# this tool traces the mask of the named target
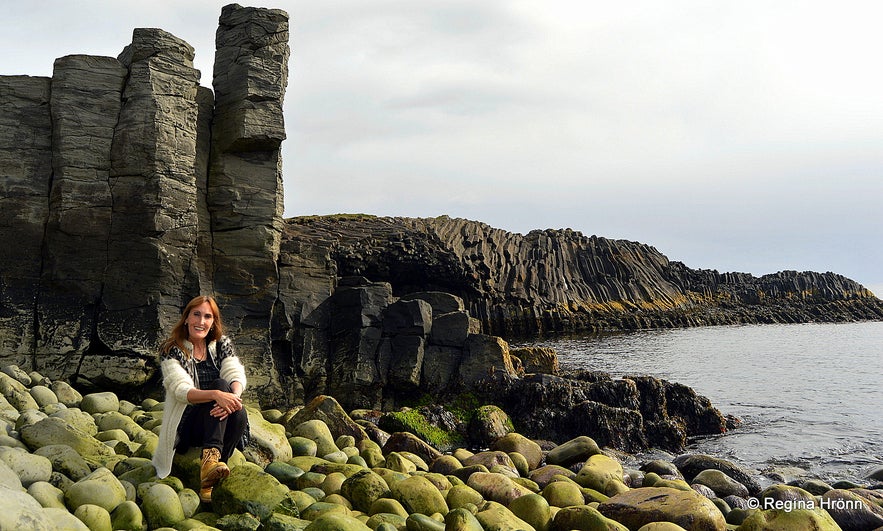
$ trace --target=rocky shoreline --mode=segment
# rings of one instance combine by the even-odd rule
[[[216,487],[212,504],[201,504],[196,492],[199,463],[197,451],[177,456],[171,476],[159,481],[150,461],[161,422],[162,403],[149,398],[136,405],[108,391],[82,394],[67,384],[5,364],[0,375],[0,529],[60,529],[123,530],[174,529],[356,531],[496,531],[521,529],[530,531],[825,530],[864,531],[883,529],[883,468],[860,483],[840,481],[831,484],[815,479],[780,484],[728,461],[707,455],[685,454],[643,461],[600,445],[586,434],[555,443],[519,435],[506,413],[494,406],[480,406],[464,412],[471,441],[485,441],[488,447],[471,451],[424,408],[383,413],[375,410],[344,411],[335,399],[320,395],[305,406],[286,411],[247,409],[251,426],[250,445],[230,458],[231,475]]]

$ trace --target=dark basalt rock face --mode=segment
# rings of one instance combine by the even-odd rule
[[[437,289],[462,296],[472,316],[478,318],[486,332],[511,337],[558,331],[591,331],[747,323],[832,322],[883,318],[883,303],[859,284],[838,274],[788,271],[758,277],[747,274],[691,269],[679,262],[671,261],[651,246],[635,242],[583,235],[570,229],[533,231],[526,235],[510,233],[478,222],[445,217],[422,219],[361,216],[300,217],[288,221],[288,239],[312,238],[325,244],[339,274],[359,274],[377,281],[391,281],[399,297],[415,290]]]
[[[157,345],[179,317],[182,306],[198,293],[214,293],[225,308],[227,332],[236,337],[240,354],[253,366],[255,387],[278,392],[280,388],[270,346],[271,321],[280,282],[277,266],[283,222],[280,147],[284,134],[282,107],[288,68],[288,15],[281,10],[246,8],[233,4],[222,9],[217,37],[214,90],[199,86],[200,72],[193,68],[194,48],[161,29],[139,28],[118,58],[74,55],[56,60],[52,77],[0,76],[0,242],[6,250],[0,264],[0,358],[62,378],[120,390],[143,385],[156,375]]]

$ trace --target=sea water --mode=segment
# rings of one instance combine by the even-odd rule
[[[687,385],[708,398],[722,412],[742,419],[741,427],[718,436],[693,439],[687,451],[711,454],[762,472],[789,470],[798,475],[801,471],[829,481],[841,479],[861,481],[871,472],[883,467],[883,321],[837,324],[753,325],[656,330],[588,336],[545,338],[530,343],[556,349],[562,369],[584,369],[609,372],[613,377],[646,374]]]

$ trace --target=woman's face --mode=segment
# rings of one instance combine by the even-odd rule
[[[184,323],[187,325],[188,337],[191,342],[195,340],[205,340],[205,339],[213,325],[214,317],[210,304],[205,302],[192,308]]]

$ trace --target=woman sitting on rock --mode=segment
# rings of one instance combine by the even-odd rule
[[[152,459],[159,478],[169,476],[175,451],[182,452],[194,447],[202,448],[200,474],[200,499],[207,503],[211,501],[212,489],[219,480],[228,476],[230,472],[226,463],[235,448],[242,449],[247,426],[247,415],[242,405],[241,394],[247,385],[244,367],[235,353],[232,341],[224,335],[220,313],[214,298],[207,296],[198,296],[188,303],[168,339],[163,342],[160,349],[161,367],[165,392],[165,401],[159,443]]]

